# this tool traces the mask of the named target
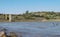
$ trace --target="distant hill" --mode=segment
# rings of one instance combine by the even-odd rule
[[[18,22],[23,21],[21,22],[30,21],[53,21],[51,20],[56,21],[54,20],[59,21],[60,19],[60,12],[52,12],[54,11],[50,12],[32,12],[26,11],[26,13],[15,15],[17,14],[11,14],[12,16],[12,22]],[[10,20],[9,19],[9,14],[0,14],[0,18],[1,20],[0,21],[2,22]],[[7,15],[7,19],[5,19],[5,15]]]

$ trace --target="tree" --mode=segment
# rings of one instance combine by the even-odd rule
[[[27,14],[30,12],[27,10],[26,13]]]

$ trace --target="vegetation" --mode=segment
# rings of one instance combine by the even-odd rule
[[[52,12],[54,11],[49,12],[45,11],[39,12],[30,12],[27,10],[26,12],[22,14],[14,15],[12,13],[12,21],[32,21],[30,20],[37,21],[41,21],[45,19],[45,20],[49,20],[53,19],[57,20],[55,19],[60,19],[60,12]],[[5,15],[9,16],[7,15],[9,14],[0,14],[0,20],[1,18],[0,22],[2,20],[6,20],[6,21],[9,20],[9,18],[7,16],[7,20],[5,19]]]

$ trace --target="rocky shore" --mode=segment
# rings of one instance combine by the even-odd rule
[[[18,37],[16,33],[12,32],[11,31],[8,35],[6,32],[2,31],[0,31],[0,37]],[[18,36],[21,37],[22,37],[22,35]]]
[[[0,37],[17,37],[19,36],[14,32],[9,32],[9,35],[7,32],[5,28],[1,30],[0,31]],[[22,37],[22,35],[21,35],[18,37]]]

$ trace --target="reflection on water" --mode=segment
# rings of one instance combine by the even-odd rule
[[[6,31],[9,35],[9,32],[16,32],[14,33],[18,34],[19,37],[20,37],[21,34],[22,36],[23,37],[60,37],[60,22],[12,22],[8,23],[4,22],[3,24],[1,21],[0,25],[0,29],[5,28],[8,30]]]

